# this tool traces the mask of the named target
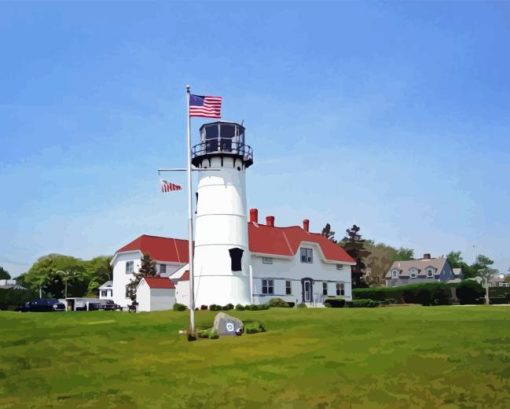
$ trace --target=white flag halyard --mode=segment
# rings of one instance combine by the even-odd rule
[[[161,180],[160,183],[161,187],[161,191],[164,193],[183,190],[181,186],[165,180]]]

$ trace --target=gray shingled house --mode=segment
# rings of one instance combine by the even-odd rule
[[[386,281],[386,287],[394,287],[404,285],[431,282],[446,282],[457,278],[446,257],[435,258],[431,258],[430,254],[425,254],[422,259],[403,261],[395,261],[387,272],[385,277]]]

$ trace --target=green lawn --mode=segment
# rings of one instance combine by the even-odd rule
[[[112,312],[26,314],[10,312],[0,312],[0,408],[123,408],[452,408],[510,408],[510,307],[426,307],[359,309],[305,309],[232,312],[242,319],[259,319],[267,325],[268,333],[189,342],[177,332],[185,326],[188,314],[175,312],[132,314]],[[198,325],[206,326],[212,322],[215,312],[197,312]]]

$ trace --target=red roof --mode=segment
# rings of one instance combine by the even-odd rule
[[[249,222],[249,247],[251,252],[264,254],[288,256],[294,256],[297,252],[302,242],[311,242],[317,244],[320,248],[326,260],[334,262],[347,263],[356,263],[347,253],[344,249],[320,234],[307,232],[302,228],[298,226],[284,227],[273,227],[252,222]]]
[[[144,277],[144,279],[147,283],[150,288],[161,289],[174,289],[175,287],[173,283],[169,278],[165,277]]]
[[[117,252],[137,251],[137,250],[149,255],[153,259],[159,261],[173,262],[183,264],[188,263],[188,241],[184,240],[155,236],[143,235],[119,249]]]
[[[320,234],[307,232],[299,226],[281,227],[273,227],[253,222],[248,222],[249,250],[254,253],[285,256],[295,256],[302,242],[310,242],[318,245],[327,261],[342,263],[356,263],[345,250]],[[184,240],[154,236],[142,235],[117,251],[119,252],[132,251],[138,250],[151,256],[153,260],[173,262],[184,264],[188,263],[188,241]],[[182,281],[190,278],[185,272],[181,278]]]

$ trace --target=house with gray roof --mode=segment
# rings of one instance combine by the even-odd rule
[[[25,289],[22,285],[18,284],[16,280],[14,279],[4,279],[0,280],[0,289],[8,289],[23,290]]]
[[[395,261],[386,274],[385,278],[387,287],[394,287],[411,284],[434,282],[447,282],[461,276],[461,271],[455,274],[446,257],[432,258],[430,254],[424,254],[423,258],[415,260]]]

